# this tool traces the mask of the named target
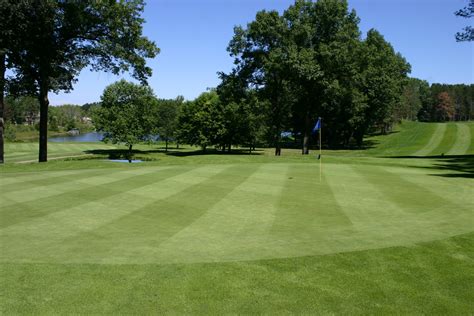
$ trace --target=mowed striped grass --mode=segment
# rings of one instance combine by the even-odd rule
[[[363,164],[348,164],[332,163],[328,157],[320,183],[318,165],[314,163],[296,164],[290,163],[262,164],[258,163],[130,168],[115,168],[67,173],[47,171],[49,178],[30,181],[27,177],[18,178],[15,173],[2,175],[2,187],[0,218],[1,260],[5,262],[109,263],[170,263],[251,260],[325,254],[373,248],[404,245],[439,239],[470,232],[474,226],[474,189],[470,179],[458,179],[455,186],[447,185],[442,177],[426,174],[425,170]],[[8,184],[12,177],[16,182]]]
[[[66,143],[48,142],[48,155],[49,159],[70,157],[86,155],[89,150],[113,149],[117,146],[99,143]],[[27,142],[23,143],[5,143],[5,160],[8,162],[22,162],[29,161],[33,162],[38,160],[38,143],[34,142]]]
[[[6,164],[0,171],[0,310],[2,314],[145,314],[168,313],[193,314],[262,313],[429,314],[470,314],[474,308],[474,195],[472,162],[474,123],[429,124],[404,122],[400,131],[381,138],[377,147],[365,151],[366,157],[347,156],[328,151],[323,155],[322,176],[318,159],[290,154],[281,157],[240,155],[175,157],[154,153],[155,161],[134,165],[95,160],[57,161],[46,164]],[[61,144],[69,153],[80,154],[88,144]],[[28,144],[10,144],[26,152]]]
[[[463,122],[431,123],[409,122],[405,121],[401,125],[394,133],[387,136],[379,136],[370,138],[376,142],[376,147],[368,150],[363,153],[364,155],[385,156],[414,156],[423,157],[447,155],[459,155],[474,154],[474,122]]]

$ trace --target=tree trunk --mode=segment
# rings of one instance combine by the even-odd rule
[[[309,153],[309,143],[311,135],[310,128],[311,130],[311,123],[309,115],[309,113],[307,113],[305,117],[304,135],[303,139],[303,143],[302,154],[304,155],[308,155]]]
[[[3,54],[0,54],[0,164],[4,164],[4,100],[5,80],[5,73],[6,69],[5,62],[5,57],[6,59],[5,53],[1,53]]]
[[[128,154],[128,160],[130,164],[132,161],[132,149],[133,145],[129,145]]]
[[[40,82],[40,91],[39,95],[40,111],[39,137],[39,162],[47,162],[47,143],[48,121],[48,108],[49,104],[48,95],[49,86],[46,79]]]
[[[275,144],[275,156],[280,156],[281,154],[281,132],[279,129],[277,132]]]

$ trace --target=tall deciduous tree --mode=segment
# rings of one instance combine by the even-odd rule
[[[4,118],[5,112],[5,100],[4,96],[7,89],[9,81],[6,77],[6,70],[11,67],[11,58],[13,54],[18,52],[19,37],[24,33],[25,19],[22,15],[25,8],[25,3],[22,1],[0,0],[0,81],[0,164],[4,162],[4,134],[5,122]]]
[[[178,126],[178,118],[184,99],[182,96],[180,96],[173,100],[168,100],[160,99],[157,104],[156,111],[156,129],[160,139],[165,140],[165,151],[168,151],[168,144],[171,139],[176,138]]]
[[[440,92],[437,97],[436,102],[433,108],[433,117],[435,121],[443,122],[451,120],[454,118],[455,110],[454,103],[451,97],[448,93],[449,92]]]
[[[288,99],[289,94],[288,75],[286,65],[287,56],[285,49],[288,32],[284,19],[275,11],[259,11],[254,21],[248,24],[246,29],[239,27],[234,28],[234,36],[227,49],[235,59],[236,68],[234,72],[258,92],[260,99],[267,100],[270,105],[268,119],[269,130],[272,136],[272,142],[275,147],[275,155],[279,155],[281,151],[281,134],[288,125],[290,114],[291,104]]]
[[[399,103],[402,92],[407,79],[407,75],[410,71],[410,66],[402,56],[396,53],[392,46],[384,38],[378,31],[373,29],[368,32],[365,42],[365,53],[362,61],[364,67],[362,91],[366,94],[368,105],[364,114],[364,120],[360,127],[363,131],[359,131],[357,142],[360,144],[363,136],[371,126],[376,126],[380,127],[382,133],[386,133],[393,122],[393,116]]]
[[[87,66],[96,71],[109,71],[115,74],[131,70],[134,77],[144,83],[151,74],[151,69],[146,66],[146,58],[154,58],[159,51],[155,44],[142,35],[142,25],[144,21],[140,16],[144,8],[144,0],[116,1],[101,1],[87,0],[83,1],[23,0],[24,6],[18,7],[17,15],[24,17],[21,30],[15,34],[17,41],[10,52],[8,66],[14,73],[11,88],[16,93],[23,92],[36,95],[40,103],[40,125],[39,162],[47,161],[48,92],[67,91],[71,90],[79,72]],[[2,6],[13,5],[17,0],[3,0]]]
[[[133,145],[146,140],[150,137],[154,129],[154,113],[156,109],[157,100],[150,87],[136,84],[122,80],[106,87],[101,98],[101,106],[94,110],[93,117],[93,121],[97,130],[103,132],[105,142],[122,143],[128,146],[130,158],[132,154]]]
[[[335,0],[323,0],[315,2],[300,0],[284,12],[284,16],[289,26],[288,68],[292,77],[292,82],[298,91],[298,100],[295,104],[293,115],[299,118],[300,131],[303,135],[302,154],[309,154],[309,144],[312,128],[318,116],[324,117],[325,124],[328,128],[330,138],[337,134],[336,130],[340,130],[339,126],[341,122],[348,123],[341,117],[341,111],[348,111],[354,76],[357,72],[356,58],[360,39],[360,33],[358,27],[359,20],[354,11],[349,11],[347,1]]]

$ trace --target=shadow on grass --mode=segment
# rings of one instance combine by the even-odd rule
[[[113,160],[120,159],[130,159],[130,152],[126,149],[97,149],[93,150],[88,150],[84,153],[95,155],[97,159],[103,158],[103,156],[107,156],[108,158]],[[156,160],[151,157],[145,157],[148,155],[156,153],[164,153],[166,150],[157,149],[155,150],[145,150],[147,151],[139,150],[132,150],[132,157],[138,156],[144,160]]]
[[[155,154],[165,154],[170,156],[181,157],[204,155],[263,155],[263,150],[258,149],[251,152],[247,149],[234,149],[230,152],[225,152],[218,150],[212,149],[204,150],[184,151],[180,151],[183,149],[177,149],[175,148],[167,150],[159,148],[161,149],[139,150],[132,150],[132,157],[139,157],[145,160],[156,160],[157,158],[152,156]],[[97,149],[93,150],[88,150],[84,153],[95,155],[97,158],[101,158],[106,155],[109,159],[129,159],[129,151],[126,149]]]
[[[435,156],[399,156],[383,157],[386,158],[392,158],[415,159],[425,159],[436,160],[431,166],[422,166],[424,167],[415,166],[418,168],[424,168],[434,170],[440,170],[447,171],[450,173],[438,174],[433,174],[437,176],[455,178],[474,178],[474,155],[439,155]],[[452,173],[453,170],[456,173]]]
[[[251,156],[257,155],[261,155],[263,154],[263,150],[259,149],[250,151],[247,149],[232,149],[230,152],[213,149],[209,149],[205,150],[201,150],[189,151],[181,152],[169,151],[165,154],[172,156],[178,157],[182,157],[202,155],[253,155]]]

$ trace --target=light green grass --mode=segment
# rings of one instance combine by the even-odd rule
[[[173,156],[159,152],[137,154],[154,160],[140,164],[122,164],[105,161],[101,154],[98,159],[55,161],[44,164],[8,164],[0,168],[0,264],[1,292],[0,313],[5,314],[152,314],[167,313],[192,314],[255,313],[278,314],[294,313],[329,314],[470,314],[474,309],[474,213],[473,159],[470,155],[432,158],[377,158],[387,156],[410,156],[430,144],[425,155],[432,156],[439,148],[457,154],[472,146],[465,130],[472,131],[472,123],[446,125],[441,141],[431,141],[439,125],[405,122],[398,133],[378,138],[378,147],[364,151],[350,152],[328,151],[324,153],[321,178],[319,161],[313,156],[301,157],[297,151],[284,150],[282,157],[272,157],[270,149],[258,155],[195,155]],[[61,144],[57,151],[68,148],[70,153],[78,153],[91,144]],[[24,152],[28,152],[27,144],[9,144]],[[104,149],[102,143],[94,149]]]
[[[454,143],[450,149],[447,153],[447,155],[462,155],[468,153],[471,142],[472,142],[470,129],[468,125],[463,123],[457,123],[456,125],[457,129],[457,133],[455,139],[454,138]]]
[[[360,155],[365,156],[426,156],[455,155],[474,154],[474,122],[425,123],[404,121],[389,135],[381,135],[373,137],[369,137],[368,140],[375,143],[375,147],[361,152]]]
[[[68,157],[86,155],[87,151],[103,149],[114,149],[116,146],[100,143],[60,143],[48,142],[48,158]],[[5,162],[35,162],[38,158],[38,143],[34,142],[22,142],[18,143],[5,143]]]

